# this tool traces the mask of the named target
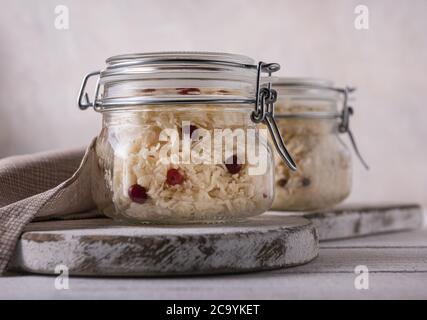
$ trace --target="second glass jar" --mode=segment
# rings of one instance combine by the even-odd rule
[[[342,122],[341,106],[345,101],[345,91],[334,88],[332,83],[326,80],[294,78],[283,78],[274,80],[274,87],[278,92],[278,98],[275,109],[278,126],[290,152],[297,164],[298,169],[295,173],[283,165],[278,156],[276,156],[275,176],[276,194],[272,209],[287,211],[305,211],[328,208],[341,202],[350,194],[352,182],[352,162],[349,150],[341,138],[339,129]]]

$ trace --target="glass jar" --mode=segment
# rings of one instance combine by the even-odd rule
[[[291,211],[316,210],[333,206],[344,200],[350,194],[352,182],[352,162],[350,153],[347,147],[340,137],[339,133],[349,132],[352,143],[354,141],[348,126],[349,117],[352,113],[352,108],[347,105],[348,96],[353,89],[341,89],[333,87],[333,83],[325,80],[293,78],[279,78],[272,82],[278,93],[278,97],[275,108],[278,127],[287,144],[289,152],[293,155],[298,167],[297,172],[292,172],[279,161],[276,161],[275,170],[275,178],[276,194],[272,208],[276,210]]]
[[[83,82],[79,98],[79,106],[83,109],[92,107],[103,115],[103,128],[96,141],[97,169],[94,173],[92,193],[99,210],[114,219],[145,223],[211,223],[239,220],[263,213],[271,207],[274,195],[274,173],[273,156],[267,139],[259,131],[259,122],[271,124],[274,90],[261,87],[260,73],[272,73],[280,67],[276,64],[256,63],[246,56],[218,53],[165,52],[115,56],[108,59],[105,70],[88,74]],[[86,83],[91,76],[98,76],[93,103],[85,91]],[[283,157],[292,168],[293,163],[278,133],[272,130]]]

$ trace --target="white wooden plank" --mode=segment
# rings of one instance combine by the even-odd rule
[[[419,229],[423,227],[423,210],[418,204],[404,204],[360,205],[352,204],[313,212],[275,212],[276,215],[291,216],[302,216],[312,221],[317,228],[320,241],[326,240],[350,238],[395,231]]]
[[[356,242],[355,248],[321,248],[319,257],[309,264],[284,270],[228,276],[139,279],[122,279],[70,278],[70,290],[60,291],[54,289],[54,277],[24,276],[0,278],[0,298],[27,298],[60,299],[78,298],[87,299],[101,298],[138,299],[337,299],[427,299],[426,248],[373,248],[369,249],[357,248],[357,241],[363,244],[376,243],[381,246],[390,242],[406,246],[423,244],[426,230],[397,233],[347,240],[350,244]],[[371,290],[355,290],[354,285],[355,276],[354,267],[365,264],[370,272],[369,278]],[[341,243],[341,241],[323,243],[323,245]]]
[[[361,248],[365,247],[374,248],[385,248],[389,247],[400,248],[410,247],[415,248],[427,248],[427,229],[418,230],[397,232],[378,235],[373,235],[364,237],[347,239],[343,239],[335,241],[324,241],[320,243],[321,248],[345,248],[350,247]]]
[[[362,265],[366,265],[371,272],[427,272],[427,248],[321,248],[319,254],[319,256],[311,263],[285,270],[277,270],[276,273],[321,273],[336,272],[353,273],[356,266]]]
[[[56,290],[54,286],[55,277],[37,276],[24,276],[0,278],[0,299],[427,299],[427,277],[425,273],[370,273],[369,278],[369,290],[357,290],[354,285],[355,279],[357,275],[349,273],[291,274],[277,274],[270,272],[263,273],[228,276],[170,278],[120,279],[102,278],[70,278],[69,290]]]

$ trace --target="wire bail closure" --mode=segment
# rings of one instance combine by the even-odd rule
[[[355,88],[347,87],[343,89],[336,89],[337,91],[342,93],[344,97],[343,104],[343,108],[340,116],[341,120],[338,129],[340,133],[348,133],[351,143],[356,154],[362,164],[366,170],[369,170],[369,166],[363,158],[357,146],[356,142],[349,125],[350,118],[354,113],[353,109],[348,103],[349,98],[349,94],[355,90]]]
[[[78,101],[78,105],[81,110],[85,110],[90,107],[96,108],[96,98],[98,97],[100,84],[100,75],[101,71],[95,71],[86,75],[83,80],[79,91]],[[95,89],[94,100],[93,102],[90,101],[89,96],[85,89],[88,81],[92,76],[98,76],[98,77]]]
[[[266,72],[270,78],[272,73],[277,71],[280,69],[280,65],[276,63],[272,63],[268,64],[263,62],[258,62],[257,74],[256,93],[255,110],[251,113],[251,118],[254,123],[262,123],[266,125],[269,131],[276,149],[280,156],[290,169],[294,171],[297,169],[297,165],[288,151],[278,128],[274,115],[274,104],[277,100],[277,91],[271,88],[271,82],[268,82],[267,87],[261,87],[260,80],[262,72]]]

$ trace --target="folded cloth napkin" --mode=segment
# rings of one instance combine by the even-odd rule
[[[40,220],[56,218],[72,218],[80,213],[84,213],[94,209],[95,205],[92,199],[91,186],[91,172],[96,160],[94,149],[95,139],[87,149],[56,152],[48,152],[31,155],[17,156],[0,160],[0,276],[6,269],[9,261],[12,257],[17,242],[25,226],[35,219]]]

